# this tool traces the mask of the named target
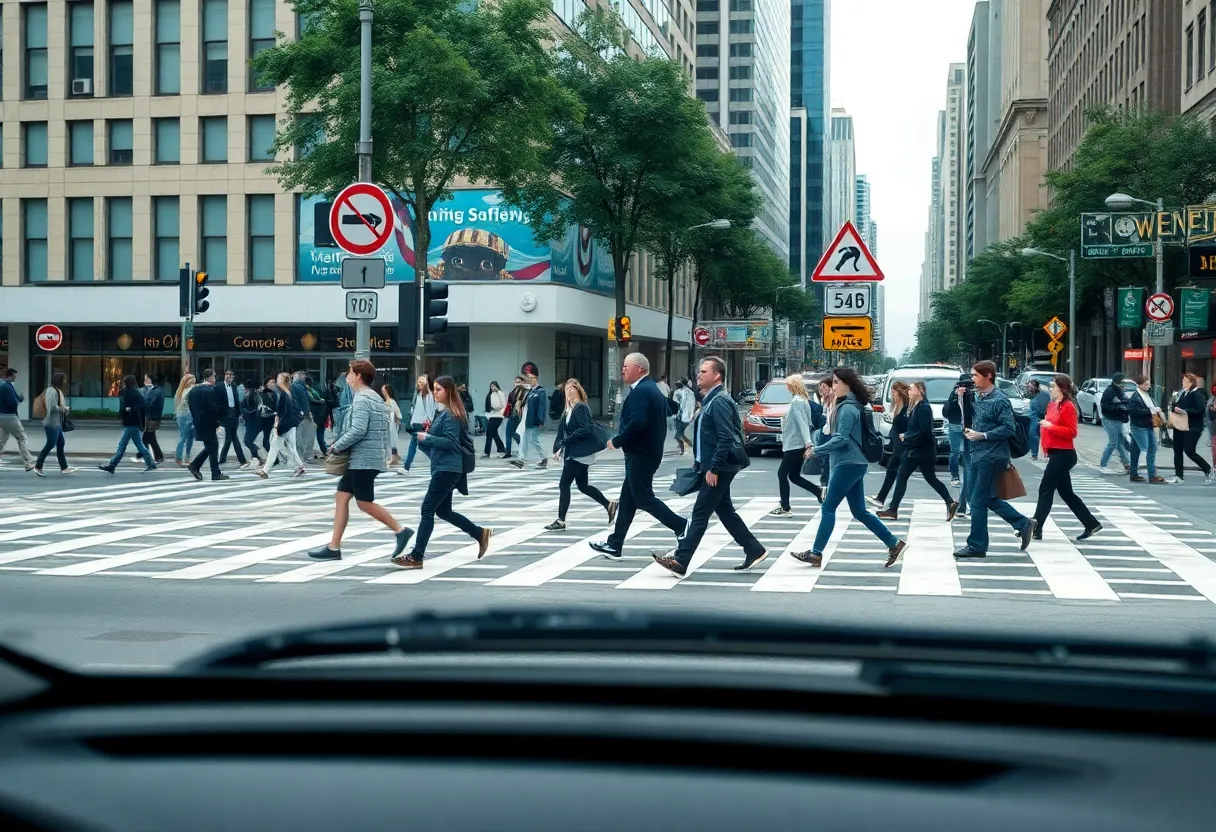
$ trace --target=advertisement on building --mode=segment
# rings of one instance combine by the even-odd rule
[[[615,284],[608,248],[592,240],[586,229],[571,226],[563,238],[541,245],[535,241],[529,217],[523,210],[506,204],[498,190],[456,190],[450,199],[435,206],[429,211],[431,242],[425,258],[432,279],[458,282],[525,281],[532,283],[551,282],[611,295]],[[297,278],[298,283],[339,282],[341,262],[347,255],[338,248],[316,245],[315,206],[326,201],[323,197],[300,197]],[[415,250],[414,219],[408,206],[390,194],[396,216],[396,228],[388,244],[375,255],[385,258],[387,282],[414,280]]]

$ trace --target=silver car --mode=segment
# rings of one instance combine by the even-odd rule
[[[890,434],[893,422],[891,387],[897,381],[908,383],[919,381],[924,383],[933,414],[937,456],[939,460],[947,460],[951,451],[942,410],[952,391],[958,384],[962,369],[947,365],[907,365],[891,370],[883,380],[873,405],[875,425],[883,441],[884,448],[883,465],[888,461],[891,444]]]

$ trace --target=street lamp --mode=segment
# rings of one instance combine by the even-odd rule
[[[1075,249],[1070,249],[1068,258],[1035,248],[1029,247],[1020,250],[1023,257],[1043,256],[1068,263],[1069,271],[1069,353],[1067,365],[1069,374],[1075,378],[1076,370],[1075,360],[1076,346],[1076,324],[1075,320],[1076,304],[1075,279],[1075,264],[1076,254]]]
[[[775,308],[780,295],[783,291],[794,290],[804,291],[801,285],[788,286],[778,287],[774,293],[774,303],[771,310],[770,339],[771,343],[770,350],[770,381],[775,375],[776,362],[777,330]]]
[[[683,233],[698,229],[707,228],[717,230],[723,230],[731,227],[730,219],[719,218],[706,223],[698,224],[685,229]],[[696,347],[694,343],[690,343],[688,352],[689,368],[689,378],[695,378],[694,364],[696,353]],[[666,358],[667,372],[672,373],[670,351]],[[672,249],[675,249],[675,239],[677,232],[672,231]],[[693,318],[696,319],[698,310],[693,309]],[[668,343],[670,346],[670,320],[669,327]]]
[[[1118,192],[1106,197],[1105,205],[1113,210],[1128,210],[1138,204],[1147,205],[1156,209],[1160,214],[1164,209],[1164,198],[1158,198],[1155,202],[1134,197],[1122,192]],[[1164,293],[1164,269],[1163,244],[1158,234],[1154,244],[1154,249],[1156,264],[1156,294]],[[1164,394],[1163,361],[1157,360],[1155,353],[1152,360],[1153,366],[1154,385],[1157,397]],[[1143,347],[1147,348],[1147,343],[1143,343]]]
[[[1022,322],[1016,321],[1008,322],[1002,325],[988,319],[978,319],[977,322],[982,323],[988,323],[998,328],[1001,332],[1001,362],[1000,373],[1001,377],[1005,377],[1007,372],[1007,331],[1010,326],[1018,325]]]
[[[691,227],[685,230],[689,231],[701,228],[711,228],[717,230],[723,230],[731,227],[731,221],[728,219],[716,219],[710,222],[697,225]]]

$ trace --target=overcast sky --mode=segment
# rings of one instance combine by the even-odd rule
[[[831,4],[830,89],[832,105],[845,107],[854,120],[858,174],[867,174],[872,188],[872,215],[878,226],[878,261],[886,277],[886,353],[897,357],[915,342],[920,276],[930,197],[931,162],[935,152],[936,113],[945,107],[949,63],[965,62],[967,41],[975,0],[929,0],[923,3],[906,0],[836,0]]]

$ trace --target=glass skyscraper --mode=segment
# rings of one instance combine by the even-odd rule
[[[830,120],[829,69],[830,0],[791,0],[791,65],[790,264],[793,271],[808,277],[836,229],[826,229],[826,201],[829,190],[830,167],[828,161]]]

